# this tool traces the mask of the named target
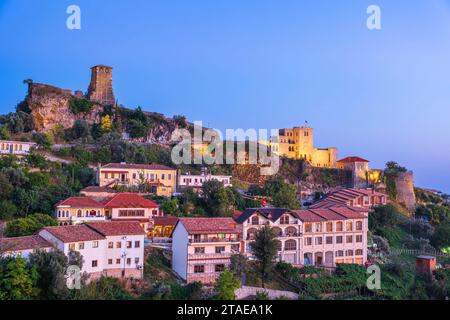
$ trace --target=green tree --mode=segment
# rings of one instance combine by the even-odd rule
[[[217,291],[216,299],[221,300],[235,300],[235,290],[240,287],[240,281],[229,269],[225,269],[221,274],[217,280],[216,287],[216,293]]]
[[[68,258],[61,250],[52,250],[48,252],[40,250],[30,254],[29,259],[31,265],[34,266],[39,274],[39,278],[36,285],[41,289],[40,294],[40,299],[68,299],[70,296],[70,292],[67,286],[65,275],[67,268],[71,265],[76,265],[81,269],[83,265],[83,259],[79,252],[71,252]]]
[[[444,221],[446,222],[442,222],[437,226],[435,227],[435,231],[432,237],[431,242],[434,247],[441,249],[449,248],[450,246],[450,222],[448,221]]]
[[[9,220],[13,218],[16,214],[17,212],[17,208],[11,201],[7,200],[4,200],[0,201],[0,220]]]
[[[128,126],[128,131],[131,137],[134,138],[142,138],[146,136],[148,132],[148,128],[145,123],[142,122],[134,119],[133,119],[129,121]]]
[[[161,205],[161,209],[163,210],[164,214],[173,215],[177,215],[179,212],[178,204],[178,200],[175,198],[171,199],[168,199],[164,201]]]
[[[274,268],[276,261],[277,252],[277,248],[276,235],[270,226],[265,226],[256,233],[254,241],[250,243],[251,250],[253,254],[256,259],[257,264],[257,268],[260,274],[262,287],[264,288],[265,282]]]
[[[395,206],[389,203],[388,205],[376,207],[374,210],[374,212],[369,215],[369,226],[371,230],[377,227],[391,227],[395,226],[398,222],[400,214]]]
[[[244,255],[240,253],[236,254],[233,254],[230,258],[230,269],[236,276],[242,280],[245,276],[249,269],[248,258]]]
[[[79,300],[130,300],[133,298],[130,293],[126,290],[123,284],[116,278],[102,276],[100,279],[90,282],[88,285],[84,286],[79,290],[75,290],[74,299]]]
[[[210,215],[215,216],[221,215],[226,216],[231,214],[234,208],[235,202],[233,191],[229,188],[225,188],[221,182],[216,180],[211,180],[203,183],[203,200],[205,205],[204,207]]]
[[[35,286],[38,275],[34,268],[28,266],[26,260],[20,257],[0,257],[0,300],[24,300],[36,298],[38,290]]]
[[[29,216],[25,218],[19,218],[11,221],[7,223],[6,227],[4,232],[6,236],[11,237],[15,237],[31,235],[37,231],[47,226],[57,226],[58,222],[50,216],[45,214],[41,214],[37,213]]]
[[[300,205],[297,196],[297,191],[295,186],[284,182],[283,180],[278,178],[278,179],[267,181],[263,192],[268,196],[272,198],[272,204],[277,207],[282,207],[287,208],[292,210],[299,209]]]
[[[9,140],[11,136],[9,131],[7,127],[5,125],[1,125],[3,126],[0,126],[0,139],[3,140]]]

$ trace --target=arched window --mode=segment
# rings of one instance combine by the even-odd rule
[[[346,231],[353,231],[353,223],[352,221],[348,221],[346,224]]]
[[[296,250],[297,244],[295,240],[287,240],[285,243],[285,251],[289,251]]]
[[[332,232],[333,230],[333,223],[331,222],[327,222],[326,225],[326,232]]]
[[[356,230],[361,231],[362,229],[362,221],[357,221],[356,224]]]
[[[282,229],[278,227],[275,227],[271,229],[273,230],[273,231],[277,238],[278,237],[282,236]]]
[[[61,211],[59,209],[57,215],[59,217],[61,217]]]
[[[247,234],[247,240],[254,240],[257,232],[257,229],[253,228],[249,228],[251,229],[248,229]]]
[[[257,216],[253,216],[251,219],[251,224],[254,225],[258,225],[259,223],[259,217]]]
[[[78,210],[77,212],[77,216],[80,217],[82,216],[82,210]]]
[[[343,223],[340,221],[339,220],[336,224],[336,231],[343,231]]]
[[[297,230],[296,228],[291,226],[291,227],[286,228],[286,231],[285,232],[287,236],[297,236]]]

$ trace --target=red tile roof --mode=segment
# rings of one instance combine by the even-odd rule
[[[120,193],[109,199],[104,202],[105,208],[157,208],[160,206],[154,202],[144,198],[136,193]]]
[[[300,220],[304,222],[311,222],[332,221],[352,219],[363,219],[367,218],[366,212],[348,207],[338,207],[340,208],[317,209],[301,210],[293,211]]]
[[[336,161],[339,162],[349,163],[354,162],[371,162],[369,161],[364,159],[356,156],[350,156],[352,157],[347,157],[343,159]]]
[[[65,243],[77,242],[86,241],[101,240],[105,238],[102,235],[85,225],[72,225],[70,226],[63,226],[47,227],[42,230],[45,230],[61,241]]]
[[[184,217],[179,219],[179,223],[182,223],[190,235],[191,234],[197,234],[220,233],[239,233],[236,223],[233,219],[228,217],[210,218],[200,218],[202,217],[194,218],[188,218]]]
[[[365,189],[342,189],[337,191],[330,193],[320,200],[314,203],[309,207],[310,209],[327,208],[347,206],[351,200],[355,200],[363,196],[382,196],[386,197],[387,195],[382,193],[371,190]]]
[[[154,221],[153,225],[156,226],[164,226],[162,227],[169,226],[175,226],[179,219],[178,217],[172,216],[164,216],[162,217],[156,217],[152,220]]]
[[[103,204],[89,197],[71,197],[59,202],[54,206],[61,206],[80,207],[87,207],[102,208]]]
[[[10,238],[0,238],[0,252],[4,251],[9,252],[27,250],[32,250],[48,248],[52,247],[51,243],[50,243],[40,236],[38,235],[29,236]]]
[[[107,169],[130,169],[151,170],[176,170],[174,169],[164,165],[158,164],[129,164],[113,163],[109,163],[100,168],[102,169],[100,170]]]
[[[234,210],[232,216],[234,220],[238,219],[239,217],[243,212],[239,210]]]
[[[104,222],[92,222],[86,223],[86,226],[90,228],[104,236],[112,236],[133,235],[144,235],[146,234],[144,230],[140,224],[136,221],[106,221]]]

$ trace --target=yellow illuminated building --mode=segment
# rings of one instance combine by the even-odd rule
[[[271,141],[267,143],[275,154],[294,159],[299,159],[308,161],[313,166],[317,167],[334,168],[336,167],[337,153],[337,148],[314,148],[314,130],[305,123],[305,125],[301,127],[287,128],[279,130],[279,135],[277,136],[271,137]],[[259,143],[265,144],[265,141],[259,141]]]

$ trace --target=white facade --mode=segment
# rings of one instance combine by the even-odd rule
[[[178,224],[173,232],[172,237],[172,269],[182,278],[186,280],[187,278],[188,251],[188,246],[189,242],[188,237],[188,233],[186,229],[182,224]]]
[[[0,154],[9,154],[22,156],[20,155],[26,155],[30,153],[31,147],[35,146],[37,144],[32,142],[14,141],[0,140]]]
[[[196,188],[201,188],[203,187],[203,183],[207,181],[215,180],[219,181],[223,183],[224,187],[227,187],[232,186],[231,181],[231,177],[233,176],[213,175],[209,174],[203,175],[191,175],[188,174],[184,175],[179,175],[178,178],[178,187],[181,188],[191,187]]]

